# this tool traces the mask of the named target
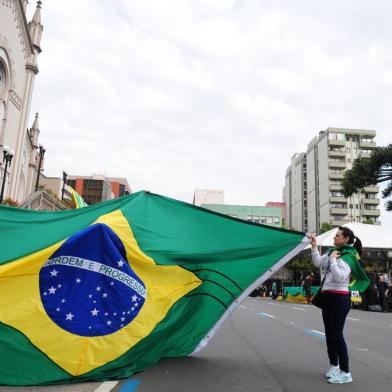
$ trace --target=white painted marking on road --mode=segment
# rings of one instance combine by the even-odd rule
[[[366,348],[360,348],[355,350],[359,351],[368,351],[368,349]]]
[[[278,306],[277,305],[276,303],[267,302],[268,305]]]
[[[262,312],[260,312],[259,315],[266,316],[266,317],[275,318],[275,316]]]
[[[318,334],[325,336],[325,333],[321,332],[317,330],[312,329],[311,331]]]
[[[110,392],[118,383],[118,381],[105,381],[107,382],[103,382],[94,392]]]
[[[347,319],[355,321],[360,321],[360,320],[355,318],[347,317]]]
[[[292,308],[298,310],[302,311],[306,311],[306,310],[301,308],[295,307]]]
[[[239,307],[244,309],[248,309],[246,308],[248,307],[241,305]]]
[[[292,321],[291,320],[290,324],[293,325],[296,323]]]

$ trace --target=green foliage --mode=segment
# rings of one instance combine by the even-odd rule
[[[362,223],[367,224],[373,225],[374,223],[372,220],[367,217]]]
[[[19,205],[19,203],[18,202],[14,200],[9,197],[5,199],[2,204],[14,207],[18,207]]]
[[[333,227],[332,225],[326,222],[321,223],[320,234],[322,234],[332,229]]]
[[[286,264],[286,268],[293,272],[294,278],[294,280],[299,280],[304,276],[310,273],[316,274],[318,273],[318,269],[314,266],[309,255],[300,255],[300,256],[292,260],[288,263]]]
[[[392,144],[387,145],[389,146],[375,148],[369,158],[360,158],[356,159],[351,170],[346,171],[344,178],[342,182],[344,196],[349,197],[354,193],[360,191],[366,186],[375,185],[382,182],[388,182],[387,187],[382,191],[383,199],[392,196]],[[392,201],[389,199],[386,203],[386,208],[388,211],[392,211]]]

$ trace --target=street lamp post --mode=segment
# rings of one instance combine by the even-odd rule
[[[3,146],[3,164],[5,163],[4,171],[3,176],[1,189],[0,196],[0,203],[4,202],[3,201],[4,191],[6,178],[7,172],[8,167],[10,167],[12,159],[14,155],[14,151],[9,149],[7,146]]]
[[[44,155],[46,151],[46,150],[43,145],[39,145],[39,163],[36,182],[35,189],[36,192],[38,190],[39,182],[40,175],[42,162]]]
[[[68,174],[64,169],[63,172],[63,183],[61,196],[61,200],[65,199],[64,198],[64,195],[65,187],[68,175]]]

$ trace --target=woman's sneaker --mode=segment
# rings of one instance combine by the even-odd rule
[[[328,379],[329,384],[330,383],[337,384],[342,384],[354,382],[350,373],[340,372],[336,375],[335,375]]]
[[[327,372],[326,372],[325,376],[326,378],[330,378],[339,374],[340,370],[339,371],[339,366],[335,366],[333,364]]]

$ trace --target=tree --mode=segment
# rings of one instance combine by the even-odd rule
[[[375,148],[369,158],[360,158],[356,159],[351,170],[346,171],[344,178],[342,182],[344,196],[349,197],[354,193],[362,190],[365,186],[376,185],[383,182],[388,182],[386,187],[382,193],[383,199],[392,196],[392,144],[387,145],[389,146]],[[386,203],[386,210],[392,211],[392,200],[388,200]]]
[[[310,273],[314,274],[318,273],[318,268],[315,267],[312,262],[310,257],[307,255],[303,255],[301,254],[297,256],[297,257],[286,264],[286,268],[292,271],[293,273],[294,281],[297,282],[301,282],[304,276],[305,276]]]
[[[322,234],[332,229],[333,227],[332,225],[326,222],[325,222],[321,224],[320,233],[321,234]]]
[[[373,225],[374,223],[372,220],[367,217],[362,223],[367,224]]]

